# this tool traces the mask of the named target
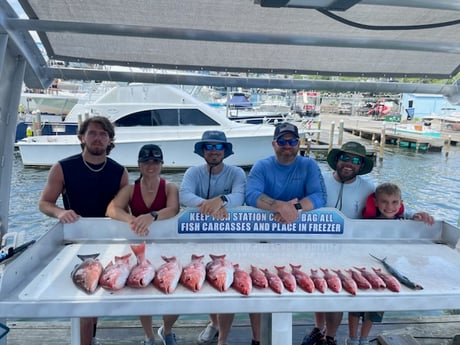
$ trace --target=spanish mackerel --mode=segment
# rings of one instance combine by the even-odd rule
[[[417,290],[422,290],[423,288],[422,286],[413,282],[408,278],[399,272],[394,268],[387,263],[386,261],[386,257],[382,259],[379,258],[371,254],[368,254],[372,257],[380,262],[381,262],[388,272],[392,275],[402,284],[412,289]]]

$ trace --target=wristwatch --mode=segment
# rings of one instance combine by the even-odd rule
[[[150,215],[154,218],[153,219],[155,222],[158,218],[158,213],[154,211],[153,211],[151,213],[150,211]]]
[[[296,203],[295,202],[294,206],[296,210],[301,211],[302,211],[302,206],[300,202]]]
[[[222,200],[222,204],[221,207],[222,207],[226,206],[228,202],[228,198],[224,195],[221,195],[220,198]]]

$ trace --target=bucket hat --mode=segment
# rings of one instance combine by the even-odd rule
[[[162,163],[163,163],[163,154],[161,149],[158,145],[152,144],[147,144],[143,146],[142,146],[139,152],[138,157],[138,162],[141,163],[146,162],[150,160],[158,161]]]
[[[372,171],[374,164],[372,159],[366,155],[366,151],[365,147],[361,144],[357,142],[350,141],[342,145],[341,149],[332,149],[329,153],[327,157],[327,161],[330,167],[335,171],[337,166],[337,159],[340,154],[344,153],[348,153],[356,155],[362,157],[363,161],[363,165],[357,175],[364,175]]]
[[[201,141],[195,143],[194,149],[194,153],[198,154],[199,156],[204,157],[203,149],[203,145],[207,143],[220,143],[224,144],[225,150],[224,154],[224,158],[226,158],[234,153],[232,150],[232,143],[228,142],[226,136],[224,132],[215,130],[210,130],[203,133]]]
[[[278,124],[275,128],[274,136],[274,140],[276,140],[282,136],[286,134],[292,134],[297,138],[299,138],[298,128],[294,125],[290,123],[286,122],[285,122]]]

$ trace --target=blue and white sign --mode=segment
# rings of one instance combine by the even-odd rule
[[[315,210],[307,212],[301,212],[296,222],[289,224],[282,224],[273,220],[273,213],[267,211],[255,209],[239,210],[228,210],[228,218],[220,220],[202,214],[196,209],[189,209],[182,214],[178,220],[178,234],[215,233],[281,233],[304,234],[342,234],[344,227],[344,220],[340,213],[330,210]]]

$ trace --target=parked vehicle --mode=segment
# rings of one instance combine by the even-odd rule
[[[348,102],[343,102],[339,104],[338,109],[338,113],[341,114],[351,115],[352,114],[352,110],[353,106],[352,103]]]
[[[296,94],[294,111],[301,116],[318,116],[320,113],[320,93],[315,91],[298,91]]]

